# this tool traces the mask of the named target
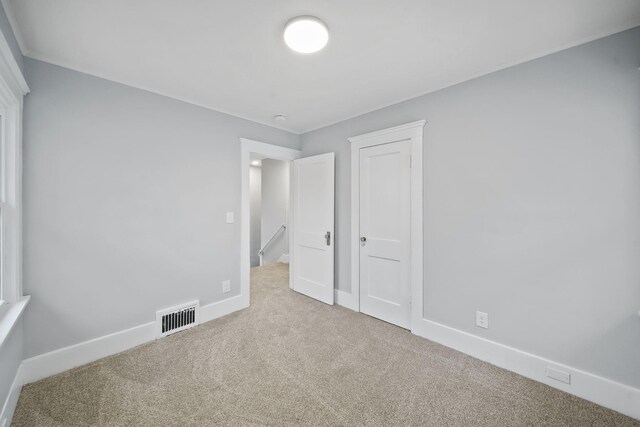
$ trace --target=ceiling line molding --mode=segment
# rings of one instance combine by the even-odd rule
[[[0,34],[0,66],[7,70],[3,74],[12,81],[6,82],[17,88],[13,90],[20,91],[23,96],[31,91],[12,51],[4,34]]]
[[[11,0],[1,0],[1,3],[6,15],[19,47],[23,55],[23,56],[27,56],[27,50],[25,41],[17,21]]]
[[[486,71],[479,71],[470,75],[469,77],[460,77],[448,80],[414,96],[407,97],[395,102],[383,104],[360,113],[338,120],[319,125],[308,130],[300,131],[299,134],[302,135],[362,116],[408,101],[469,81],[503,70],[550,55],[600,39],[609,36],[623,32],[640,26],[640,22],[632,21],[612,30],[601,32],[591,36],[583,38],[577,41],[562,45],[561,47],[546,50],[536,54],[530,55],[520,60],[507,62],[491,68]]]
[[[100,73],[96,72],[69,64],[63,61],[55,60],[46,55],[29,51],[25,57],[43,62],[63,68],[91,76],[114,83],[151,93],[199,107],[225,115],[259,124],[265,126],[284,131],[300,136],[300,132],[284,127],[258,120],[242,116],[209,106],[203,104],[195,101],[169,94],[159,90],[141,85],[131,83],[121,80],[116,80]]]
[[[65,55],[50,56],[46,53],[38,54],[37,40],[30,36],[23,40],[23,35],[30,35],[28,26],[24,26],[24,33],[20,34],[18,18],[23,19],[22,14],[15,14],[14,11],[21,11],[19,1],[0,0],[4,6],[21,48],[25,56],[86,74],[174,99],[210,110],[249,121],[297,135],[302,135],[365,115],[382,109],[416,99],[434,92],[555,53],[640,26],[640,19],[636,13],[618,21],[618,25],[611,25],[607,27],[599,26],[581,34],[595,33],[589,36],[578,37],[576,41],[558,44],[554,47],[542,46],[532,54],[525,54],[495,62],[482,67],[474,66],[460,68],[458,74],[431,79],[422,83],[420,89],[406,87],[401,91],[391,91],[384,97],[378,97],[378,101],[355,103],[349,108],[340,108],[342,103],[338,100],[324,99],[308,96],[306,106],[302,108],[297,117],[291,116],[286,126],[274,121],[263,111],[243,107],[247,102],[226,100],[222,106],[215,97],[208,99],[206,93],[185,93],[181,96],[181,90],[169,84],[158,85],[148,84],[146,78],[135,74],[119,78],[109,77],[109,74],[123,76],[122,68],[109,71],[107,67],[96,64],[90,66],[81,56],[74,61],[73,56]],[[181,77],[174,77],[169,83],[177,81]],[[315,111],[321,111],[326,113],[311,115]],[[237,86],[226,85],[232,89]],[[165,89],[156,88],[164,85]],[[239,112],[234,114],[229,109]]]

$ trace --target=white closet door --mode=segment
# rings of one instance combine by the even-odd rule
[[[411,144],[410,139],[361,149],[360,154],[360,308],[361,312],[405,328],[410,328],[411,300],[410,267],[411,246],[410,235],[410,213],[411,179],[410,162]]]

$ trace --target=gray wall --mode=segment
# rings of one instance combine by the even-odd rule
[[[287,223],[289,196],[289,162],[271,159],[262,159],[261,202],[261,246],[266,245],[269,240],[274,234],[278,228]],[[280,232],[265,250],[263,257],[263,265],[275,263],[284,253],[288,253],[287,245],[288,239],[287,229],[283,232]]]
[[[261,247],[261,168],[258,166],[250,166],[250,259],[250,263],[251,267],[259,266],[259,256],[257,255]]]
[[[24,289],[33,298],[25,314],[25,356],[29,357],[152,321],[156,310],[195,299],[205,305],[239,294],[240,190],[240,136],[298,149],[299,137],[293,134],[31,59],[25,59],[25,69],[31,92],[25,99],[24,128]],[[223,296],[221,281],[231,279],[232,292]],[[235,211],[237,222],[225,224],[226,211]]]
[[[337,175],[336,225],[337,229],[336,279],[338,288],[350,292],[349,275],[349,148],[347,137],[426,118],[424,159],[425,317],[444,324],[636,387],[640,387],[640,210],[640,31],[636,29],[583,45],[302,135],[303,155],[336,151]],[[490,328],[484,331],[475,327],[475,310],[489,312]]]

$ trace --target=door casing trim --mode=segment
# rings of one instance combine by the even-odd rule
[[[351,145],[351,237],[350,247],[351,257],[351,300],[348,306],[356,311],[360,312],[360,267],[359,244],[360,232],[359,228],[360,218],[359,194],[360,184],[360,149],[368,147],[406,140],[411,141],[411,236],[411,268],[411,318],[410,329],[414,334],[423,317],[423,240],[423,137],[426,120],[421,120],[365,134],[348,138]]]
[[[240,256],[240,283],[242,303],[244,307],[249,307],[250,301],[250,197],[249,176],[250,170],[251,154],[259,154],[271,159],[282,160],[290,162],[303,156],[301,151],[276,145],[269,144],[245,138],[240,138],[241,146],[241,205]],[[289,221],[289,239],[293,234],[292,221]],[[290,258],[290,269],[294,260]],[[291,198],[292,194],[290,193],[289,205],[291,206]]]

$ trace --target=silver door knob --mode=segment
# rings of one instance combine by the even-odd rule
[[[367,237],[361,237],[360,240],[362,243],[365,243],[367,239],[365,238]]]

